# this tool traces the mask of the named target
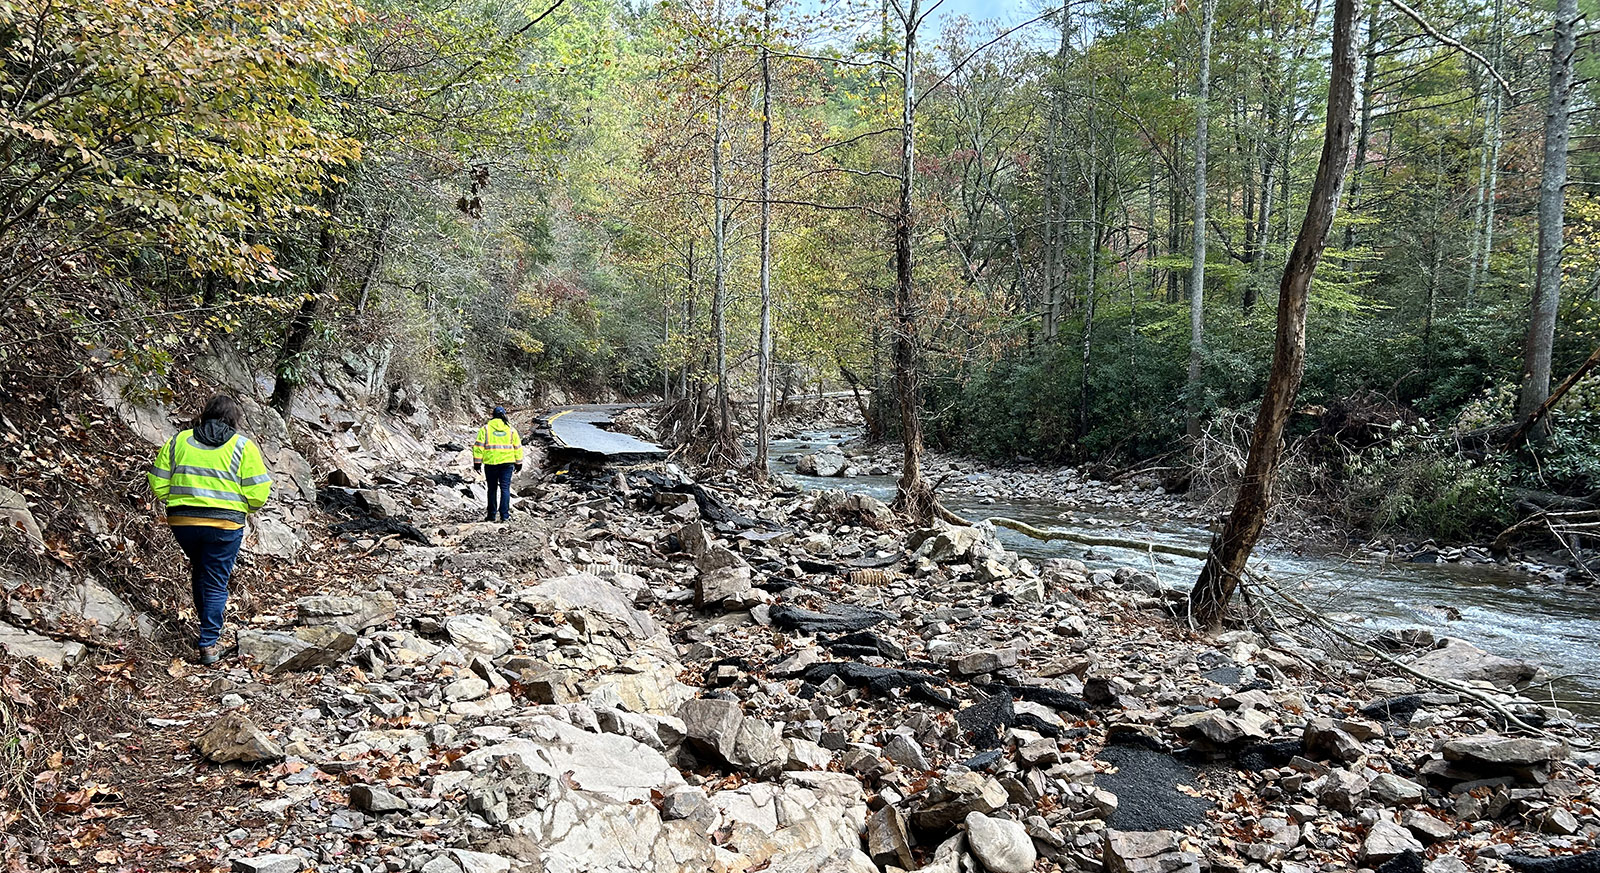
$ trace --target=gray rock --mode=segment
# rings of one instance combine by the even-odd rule
[[[0,529],[8,528],[17,532],[35,553],[44,553],[46,546],[42,531],[22,494],[0,485]]]
[[[448,849],[450,856],[460,867],[463,873],[509,873],[512,865],[512,859],[493,854],[456,849]]]
[[[1026,873],[1033,869],[1037,856],[1033,842],[1022,824],[1004,819],[992,818],[980,812],[975,811],[968,814],[965,819],[968,846],[990,873]]]
[[[446,700],[457,701],[467,701],[480,699],[488,695],[490,690],[487,682],[476,676],[466,676],[445,686],[441,693]]]
[[[1445,760],[1459,762],[1470,766],[1513,770],[1547,766],[1566,757],[1568,750],[1564,744],[1555,740],[1503,736],[1488,734],[1449,740],[1444,747]]]
[[[735,606],[743,604],[748,598],[753,588],[751,570],[748,566],[723,566],[699,573],[695,585],[695,605],[701,609],[733,601]]]
[[[582,611],[602,617],[625,634],[641,640],[655,636],[660,630],[650,615],[636,608],[631,597],[620,588],[605,579],[590,573],[578,573],[541,580],[515,593],[515,599],[543,613]],[[508,637],[505,651],[510,648]]]
[[[1363,777],[1348,770],[1335,769],[1325,777],[1317,794],[1323,805],[1342,812],[1353,813],[1365,797],[1370,783]]]
[[[235,873],[298,873],[304,868],[305,862],[300,856],[289,854],[254,855],[246,858],[235,858],[231,860],[231,870]]]
[[[411,807],[407,800],[381,787],[365,784],[358,784],[351,787],[349,793],[350,805],[357,809],[375,814],[381,814],[407,810]]]
[[[761,775],[773,774],[780,770],[789,756],[781,738],[770,724],[760,719],[746,717],[737,703],[725,700],[696,699],[685,702],[678,712],[678,718],[683,720],[686,737],[697,750],[710,754],[728,766]]]
[[[715,823],[719,813],[711,804],[704,790],[698,787],[686,787],[667,795],[662,799],[661,808],[662,818],[667,821],[685,820],[695,822],[707,827]]]
[[[866,836],[867,850],[873,861],[881,866],[894,864],[906,869],[912,869],[915,865],[905,818],[894,805],[886,805],[868,818]]]
[[[916,772],[925,772],[931,769],[922,748],[914,739],[904,734],[896,734],[883,746],[883,756],[896,764]]]
[[[1581,827],[1580,823],[1572,813],[1563,807],[1553,807],[1538,819],[1538,828],[1542,833],[1563,836],[1571,836],[1577,834]]]
[[[800,474],[828,478],[840,476],[850,463],[841,450],[836,447],[828,447],[816,453],[802,457],[796,464],[796,472]]]
[[[385,590],[357,595],[319,595],[300,598],[296,603],[299,624],[309,626],[320,626],[327,625],[340,626],[358,632],[390,622],[396,616],[396,602],[394,596]]]
[[[460,615],[448,618],[444,623],[444,630],[455,645],[466,652],[482,654],[490,658],[495,658],[510,651],[513,645],[512,638],[493,617],[485,615]]]
[[[355,645],[356,637],[346,629],[330,626],[298,627],[292,632],[240,629],[237,634],[239,654],[252,660],[269,672],[276,674],[288,672],[309,670],[333,665]]]
[[[1361,856],[1368,866],[1376,867],[1408,851],[1413,851],[1420,855],[1424,852],[1424,847],[1411,834],[1406,828],[1388,819],[1382,819],[1372,826],[1362,843]]]
[[[1361,743],[1349,733],[1335,726],[1331,719],[1317,718],[1308,723],[1305,729],[1304,738],[1306,751],[1312,756],[1324,756],[1343,763],[1350,763],[1359,759],[1365,753]]]
[[[1422,785],[1391,773],[1383,773],[1372,780],[1369,787],[1369,792],[1371,796],[1391,805],[1407,805],[1420,802],[1426,793]]]
[[[1270,720],[1268,716],[1255,710],[1239,710],[1236,715],[1229,715],[1218,708],[1199,712],[1180,715],[1171,721],[1171,728],[1179,734],[1201,739],[1215,746],[1222,747],[1234,745],[1249,740],[1259,741],[1269,739],[1264,727]]]
[[[964,655],[955,662],[956,672],[970,676],[993,672],[1000,669],[1014,666],[1018,663],[1019,649],[1014,648],[1006,648],[981,650]]]
[[[0,649],[19,659],[36,659],[55,669],[61,669],[75,665],[83,658],[87,650],[83,644],[73,641],[62,642],[18,628],[10,624],[0,623]]]
[[[1172,831],[1122,831],[1107,829],[1104,833],[1102,858],[1106,869],[1112,873],[1185,873],[1191,870],[1198,871],[1198,859],[1192,854],[1181,851],[1179,834]]]
[[[1008,794],[998,781],[986,774],[963,771],[957,771],[934,783],[917,797],[912,820],[917,827],[935,831],[945,831],[950,829],[972,812],[993,813],[1008,802]]]
[[[1443,645],[1412,660],[1410,666],[1430,676],[1461,682],[1486,681],[1501,687],[1517,686],[1532,680],[1538,674],[1538,667],[1527,662],[1496,656],[1462,640],[1446,637]]]
[[[281,748],[275,743],[248,718],[238,712],[229,712],[221,717],[214,725],[196,740],[197,749],[206,758],[216,763],[258,763],[282,758],[284,754]]]
[[[1433,843],[1451,838],[1455,832],[1453,826],[1426,812],[1412,810],[1405,813],[1401,819],[1401,824],[1410,831],[1420,840],[1425,843]]]

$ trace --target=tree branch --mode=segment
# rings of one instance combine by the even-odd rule
[[[1467,55],[1481,64],[1485,69],[1500,85],[1508,97],[1515,97],[1515,92],[1510,84],[1485,57],[1457,40],[1443,34],[1436,29],[1418,12],[1400,0],[1387,0],[1388,3],[1413,20],[1428,35],[1443,44]]]

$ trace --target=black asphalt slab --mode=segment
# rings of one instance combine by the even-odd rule
[[[586,455],[612,460],[647,460],[667,457],[667,451],[661,447],[629,435],[608,430],[615,414],[634,407],[614,404],[610,405],[585,405],[564,407],[548,413],[543,419],[557,447]]]

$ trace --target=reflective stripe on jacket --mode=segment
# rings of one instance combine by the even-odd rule
[[[472,450],[473,463],[489,465],[515,463],[521,463],[523,459],[523,451],[517,430],[504,420],[496,418],[491,420],[478,430]]]
[[[270,497],[271,482],[257,445],[246,437],[236,434],[220,446],[210,447],[195,439],[192,430],[185,430],[168,441],[159,451],[147,476],[152,492],[167,505],[169,516],[182,507],[206,510],[205,515],[212,515],[216,512],[245,514],[260,509]]]

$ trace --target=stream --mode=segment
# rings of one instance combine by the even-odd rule
[[[1373,629],[1419,627],[1466,640],[1494,654],[1528,660],[1544,666],[1557,679],[1550,687],[1529,689],[1528,694],[1542,700],[1551,695],[1564,707],[1592,715],[1600,714],[1600,600],[1593,591],[1556,584],[1494,564],[1410,563],[1342,555],[1305,555],[1267,546],[1256,549],[1256,563],[1278,580],[1298,590],[1299,599],[1326,612],[1365,617],[1362,626]],[[957,514],[973,519],[1004,515],[1038,527],[1200,548],[1209,544],[1209,532],[1185,519],[1161,519],[1158,512],[1140,515],[1120,506],[1096,506],[1082,501],[1071,507],[1038,500],[989,501],[952,493],[944,501]],[[1077,558],[1093,568],[1132,566],[1154,571],[1166,584],[1187,588],[1199,572],[1199,561],[1129,550],[1038,540],[1004,528],[998,534],[1006,547],[1034,561],[1054,557]],[[807,454],[854,437],[853,431],[802,432],[795,438],[772,441],[772,470],[787,474],[808,489],[842,489],[893,501],[895,477],[863,475],[847,479],[796,475],[793,465],[776,460],[792,454]]]

